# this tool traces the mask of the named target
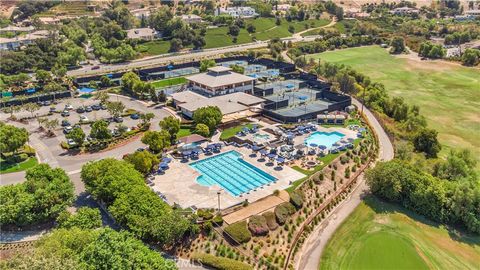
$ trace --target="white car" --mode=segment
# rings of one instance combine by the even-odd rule
[[[72,139],[67,139],[67,144],[70,146],[75,146],[76,144],[76,142]]]
[[[80,121],[85,122],[89,121],[88,117],[84,115],[80,115]]]
[[[73,106],[70,104],[66,104],[65,106],[65,110],[73,110]]]

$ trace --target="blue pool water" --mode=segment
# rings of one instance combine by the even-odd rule
[[[230,151],[192,163],[189,165],[202,174],[202,175],[197,178],[198,183],[205,186],[218,185],[231,194],[235,196],[245,193],[276,180],[276,178],[258,168],[243,160],[240,153],[236,151]]]
[[[327,148],[331,148],[333,144],[340,140],[341,138],[345,136],[345,135],[339,132],[332,132],[330,133],[317,131],[308,136],[305,140],[305,144],[309,146],[312,144],[323,145],[327,147]]]

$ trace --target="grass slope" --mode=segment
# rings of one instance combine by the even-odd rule
[[[380,201],[370,196],[358,207],[339,228],[327,244],[318,269],[324,270],[329,269],[434,269],[477,269],[480,258],[480,237],[476,236],[457,235],[435,223],[426,220],[398,206]]]
[[[373,81],[382,82],[391,95],[404,97],[408,103],[419,105],[430,126],[439,131],[439,138],[444,146],[441,154],[445,155],[451,148],[469,148],[480,161],[480,141],[477,136],[480,132],[480,70],[476,68],[469,68],[450,63],[435,61],[423,61],[391,56],[386,50],[376,46],[369,46],[335,51],[331,51],[313,55],[311,57],[331,62],[349,65],[366,75],[370,76]]]
[[[17,164],[11,164],[7,163],[2,160],[0,160],[0,174],[4,174],[9,173],[23,171],[33,167],[37,165],[38,163],[37,159],[35,157],[31,157],[25,161]]]

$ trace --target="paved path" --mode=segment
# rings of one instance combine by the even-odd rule
[[[335,25],[337,21],[337,18],[335,17],[333,17],[331,22],[330,22],[326,25],[314,28],[310,28],[293,34],[292,37],[293,37],[297,39],[301,39],[303,34],[310,31],[319,29],[331,27]]]
[[[359,184],[349,198],[342,203],[327,217],[322,226],[318,226],[309,236],[306,240],[302,250],[296,254],[298,254],[295,263],[295,269],[304,269],[309,270],[318,269],[322,253],[328,241],[332,236],[341,224],[353,211],[361,202],[364,194],[368,192],[368,188],[363,178],[363,174],[358,178],[360,179]],[[364,113],[370,122],[374,132],[377,134],[379,141],[379,160],[391,160],[394,156],[394,148],[387,135],[380,124],[371,112],[364,106]],[[361,104],[357,99],[352,99],[353,104],[354,104],[361,108]]]

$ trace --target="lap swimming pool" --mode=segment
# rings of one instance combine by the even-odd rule
[[[326,146],[327,148],[331,148],[333,144],[340,140],[341,138],[345,136],[343,133],[337,132],[323,132],[317,131],[308,136],[305,140],[305,144],[309,146],[313,144],[316,144],[317,146],[322,145]]]
[[[202,185],[207,186],[217,185],[230,193],[231,195],[236,196],[248,192],[266,184],[276,181],[276,178],[258,168],[243,160],[240,153],[234,150],[191,163],[190,166],[202,174],[202,175],[197,178],[197,182]]]

